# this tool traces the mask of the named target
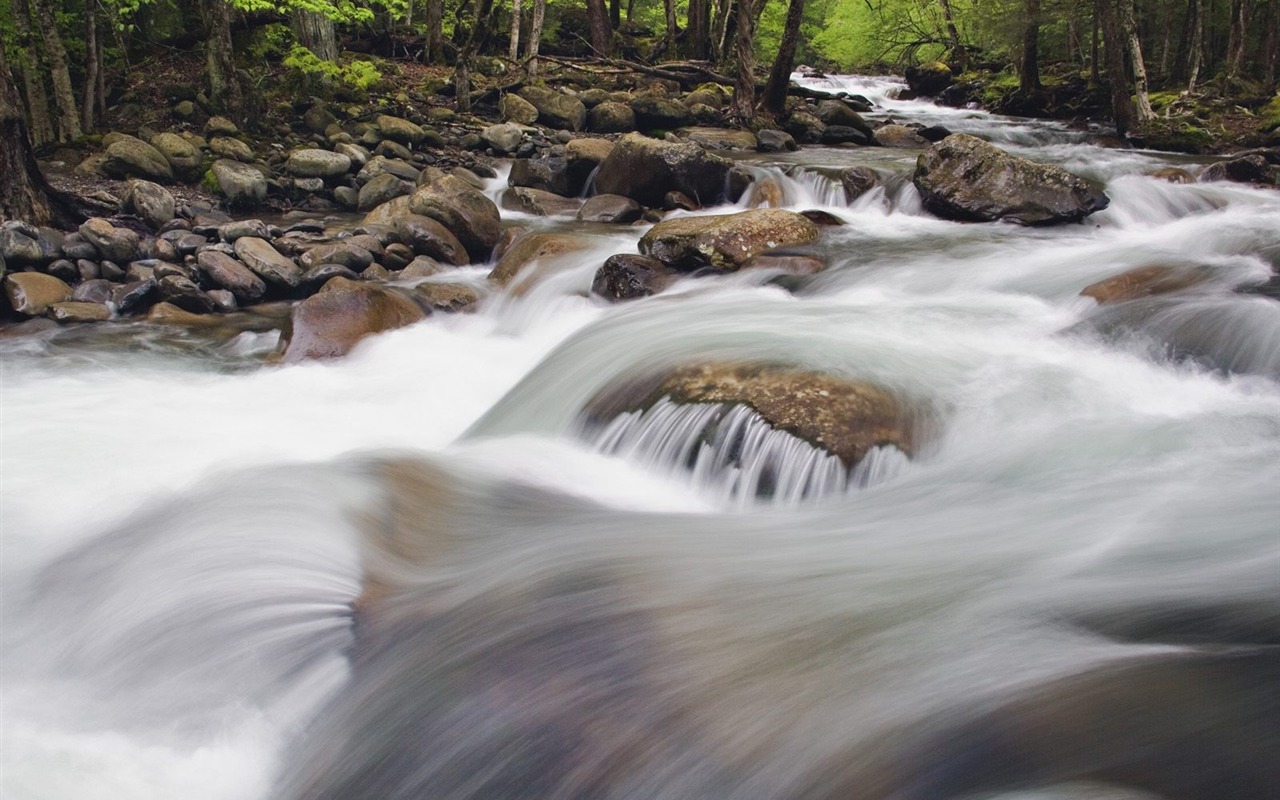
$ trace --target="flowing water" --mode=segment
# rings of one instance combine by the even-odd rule
[[[1169,185],[1146,176],[1161,165],[1195,166],[1184,156],[1103,149],[1067,126],[892,100],[892,80],[846,77],[805,83],[869,96],[882,116],[967,131],[1105,183],[1112,206],[1077,225],[1048,229],[949,223],[925,214],[908,179],[913,152],[808,147],[796,154],[745,157],[756,174],[778,181],[788,207],[830,210],[847,224],[823,230],[830,269],[802,282],[762,272],[683,280],[660,296],[611,307],[585,294],[605,255],[633,251],[640,230],[587,228],[593,246],[569,268],[520,297],[491,296],[476,315],[444,316],[367,340],[342,361],[270,366],[274,333],[225,336],[120,325],[1,342],[3,651],[0,792],[5,798],[775,798],[1234,798],[1280,796],[1280,302],[1236,289],[1264,282],[1280,264],[1280,194],[1231,184]],[[885,447],[853,470],[741,408],[668,404],[595,423],[583,412],[598,393],[643,371],[714,358],[785,363],[876,383],[932,408],[933,437],[911,458]],[[1125,269],[1156,264],[1202,268],[1208,279],[1184,294],[1099,308],[1079,290]],[[847,206],[830,175],[854,163],[878,169],[885,185]]]

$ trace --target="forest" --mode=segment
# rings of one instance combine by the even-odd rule
[[[941,69],[956,78],[942,101],[1031,116],[1111,119],[1117,132],[1168,150],[1205,150],[1260,115],[1264,123],[1276,115],[1278,0],[663,0],[193,0],[6,0],[0,5],[1,67],[6,174],[33,173],[26,143],[45,156],[61,145],[91,145],[116,122],[128,125],[141,109],[169,103],[178,115],[219,114],[252,131],[291,97],[327,97],[341,102],[440,95],[466,113],[474,100],[492,101],[498,93],[541,79],[562,80],[546,70],[569,67],[575,80],[629,70],[686,81],[686,90],[706,81],[733,85],[732,122],[754,129],[784,113],[788,76],[798,64],[835,72],[895,72],[910,68]],[[6,205],[12,216],[33,216],[24,188],[10,185]]]

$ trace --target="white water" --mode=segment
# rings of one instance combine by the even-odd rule
[[[270,798],[307,762],[302,731],[330,697],[348,697],[351,600],[360,592],[359,514],[382,508],[384,490],[365,459],[392,452],[430,459],[461,487],[457,532],[475,551],[429,584],[447,587],[446,607],[493,598],[576,565],[607,563],[630,575],[625,603],[674,619],[658,638],[689,663],[655,671],[659,698],[698,698],[704,736],[746,771],[726,797],[796,797],[828,759],[873,752],[944,727],[972,703],[996,704],[1110,662],[1179,648],[1101,634],[1155,608],[1256,608],[1274,635],[1280,600],[1280,302],[1230,293],[1280,266],[1280,194],[1230,185],[1173,186],[1144,177],[1163,157],[1095,148],[1060,126],[888,100],[889,81],[839,79],[898,117],[974,132],[1105,181],[1113,206],[1078,225],[1054,230],[948,223],[922,213],[907,182],[846,207],[814,177],[784,178],[778,168],[870,164],[888,175],[909,169],[912,153],[815,148],[753,165],[778,176],[795,208],[823,205],[848,223],[823,235],[832,267],[792,294],[758,274],[684,280],[664,295],[613,307],[582,296],[604,254],[631,250],[639,230],[603,237],[578,265],[519,298],[493,297],[477,316],[444,317],[368,340],[340,362],[274,368],[260,362],[270,336],[223,342],[188,333],[69,334],[0,342],[0,494],[3,598],[0,796],[7,798]],[[579,412],[598,391],[637,372],[711,356],[786,362],[873,381],[939,409],[939,435],[910,465],[821,503],[745,510],[723,474],[706,480],[623,456],[605,456],[580,439]],[[1079,289],[1123,270],[1152,263],[1207,266],[1213,280],[1180,298],[1101,311]],[[682,783],[676,758],[667,783],[646,772],[634,796],[709,796]],[[1097,790],[1073,783],[1044,797],[1097,797]],[[808,670],[773,663],[779,645]],[[713,678],[735,659],[755,669]],[[768,685],[770,663],[784,678]]]

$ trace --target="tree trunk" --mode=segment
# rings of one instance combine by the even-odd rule
[[[1277,62],[1280,58],[1278,40],[1280,36],[1280,0],[1269,0],[1268,5],[1270,22],[1267,27],[1267,33],[1263,44],[1262,61],[1262,78],[1265,90],[1269,93],[1275,93],[1277,88]]]
[[[1228,48],[1226,62],[1226,75],[1229,81],[1239,78],[1243,71],[1245,56],[1247,49],[1249,17],[1249,5],[1248,0],[1233,0],[1230,6],[1231,16],[1231,21]]]
[[[519,60],[519,48],[522,18],[522,0],[513,0],[512,19],[510,28],[509,49],[509,60],[515,62]]]
[[[530,77],[536,76],[537,70],[537,59],[545,18],[546,0],[534,0],[531,22],[531,28],[526,53],[528,61],[528,73]]]
[[[1091,18],[1090,69],[1091,79],[1094,83],[1098,83],[1100,79],[1100,31],[1099,4],[1098,0],[1094,0]]]
[[[589,21],[591,44],[593,50],[598,57],[608,57],[610,53],[610,43],[612,36],[607,6],[604,0],[586,0]]]
[[[428,0],[426,10],[426,24],[427,30],[425,59],[428,64],[439,64],[444,62],[444,43],[442,29],[442,23],[444,8],[444,0]]]
[[[470,20],[466,20],[469,0],[459,6],[455,19],[456,23],[454,40],[460,44],[455,67],[454,81],[456,108],[459,113],[470,113],[470,68],[482,11],[478,2],[471,6]],[[467,24],[464,29],[464,19]]]
[[[609,19],[612,26],[615,31],[621,24],[621,0],[610,0],[609,7]]]
[[[755,119],[755,56],[753,43],[755,30],[753,9],[750,0],[741,0],[738,9],[735,46],[737,61],[737,74],[735,85],[733,107],[733,116],[739,124],[748,125]]]
[[[1135,121],[1135,110],[1130,95],[1124,59],[1123,36],[1115,5],[1116,0],[1096,0],[1099,11],[1105,39],[1106,70],[1112,101],[1113,116],[1118,134],[1123,137],[1133,129]]]
[[[675,48],[676,38],[678,31],[675,4],[675,0],[664,0],[664,6],[666,29],[666,46],[668,50],[673,52]]]
[[[717,0],[717,16],[713,25],[712,60],[719,64],[728,63],[728,35],[737,5],[736,0]]]
[[[323,13],[298,9],[291,13],[291,24],[297,43],[307,48],[323,61],[338,62],[339,52],[334,21]]]
[[[74,91],[72,87],[66,50],[56,26],[53,10],[47,0],[33,0],[32,6],[41,34],[43,45],[42,57],[48,67],[54,92],[54,97],[58,112],[58,141],[71,141],[81,137],[80,114]]]
[[[689,0],[687,16],[687,32],[688,50],[690,58],[697,60],[704,60],[708,58],[710,49],[711,27],[711,15],[710,0]]]
[[[1019,75],[1019,86],[1021,94],[1029,96],[1039,91],[1041,87],[1038,68],[1038,55],[1040,16],[1040,0],[1026,0],[1024,8],[1025,14],[1023,30],[1023,43]]]
[[[1134,14],[1134,0],[1118,0],[1120,23],[1123,27],[1124,40],[1128,52],[1135,99],[1135,121],[1139,126],[1156,118],[1149,99],[1148,82],[1141,45]]]
[[[1189,8],[1188,12],[1191,17],[1191,33],[1188,48],[1189,65],[1188,80],[1188,93],[1194,93],[1199,75],[1204,45],[1204,24],[1201,0],[1189,0]]]
[[[231,21],[231,6],[224,0],[201,0],[207,34],[206,51],[211,100],[215,109],[237,121],[241,120],[241,91],[235,68],[230,29]]]
[[[790,0],[782,38],[777,55],[773,63],[761,102],[763,111],[773,116],[778,116],[783,113],[797,46],[804,9],[805,0]]]
[[[37,167],[27,130],[25,116],[4,48],[0,46],[0,219],[23,220],[40,226],[56,222],[56,205],[46,182]]]
[[[967,68],[968,58],[967,51],[961,41],[951,8],[949,0],[938,0],[943,16],[951,48],[951,59],[962,69]]]
[[[95,125],[96,96],[98,85],[98,78],[101,67],[101,53],[98,45],[96,5],[92,0],[87,0],[84,13],[85,49],[85,79],[82,97],[81,120],[84,132],[92,131]]]
[[[25,0],[16,0],[13,5],[13,17],[17,35],[17,48],[20,60],[16,70],[22,79],[26,103],[26,120],[30,142],[35,148],[54,141],[56,133],[49,108],[39,56],[39,49],[33,42],[30,27],[30,13]]]

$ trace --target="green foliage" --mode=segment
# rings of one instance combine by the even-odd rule
[[[296,72],[303,79],[318,79],[323,83],[339,83],[358,91],[364,91],[382,79],[382,75],[372,62],[361,60],[354,60],[341,64],[322,59],[309,49],[300,45],[294,45],[282,62],[285,67]]]
[[[289,52],[294,43],[294,35],[289,26],[281,23],[272,23],[256,28],[243,51],[256,61],[284,58]]]

